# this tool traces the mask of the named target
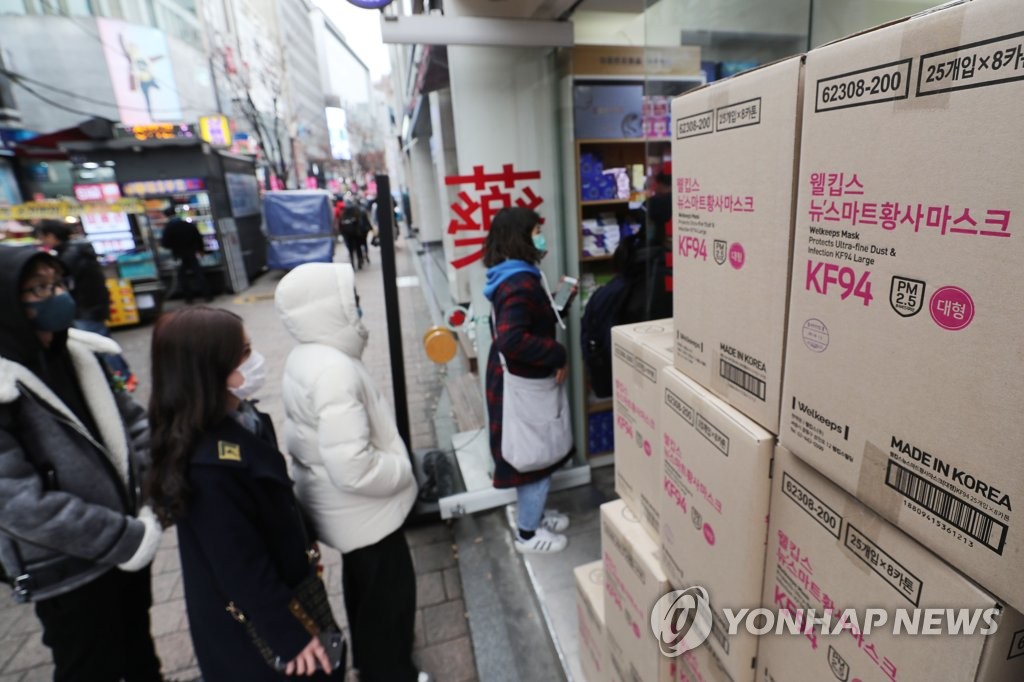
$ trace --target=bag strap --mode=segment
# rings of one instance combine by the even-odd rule
[[[559,326],[564,330],[567,328],[555,301],[553,294],[551,293],[549,283],[543,270],[539,270],[543,286],[545,293],[554,312]]]

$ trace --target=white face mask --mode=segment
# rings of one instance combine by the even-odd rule
[[[266,382],[267,372],[265,358],[258,351],[252,350],[248,358],[235,370],[242,376],[243,381],[242,385],[237,387],[229,387],[229,391],[236,397],[242,400],[249,399],[262,389]]]

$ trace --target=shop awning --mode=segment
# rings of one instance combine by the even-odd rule
[[[67,153],[60,145],[70,142],[106,140],[112,138],[114,121],[99,117],[95,117],[86,120],[75,126],[40,135],[19,143],[15,148],[16,156],[38,159],[67,159]]]

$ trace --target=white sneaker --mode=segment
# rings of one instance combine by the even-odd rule
[[[434,682],[433,677],[428,673],[424,671],[420,671],[418,675],[417,682]]]
[[[516,551],[523,553],[539,554],[552,553],[556,553],[564,550],[568,543],[568,539],[564,535],[553,533],[545,528],[541,527],[536,530],[533,537],[528,540],[521,539],[516,531],[514,543]]]
[[[541,520],[541,526],[554,533],[559,533],[563,532],[569,527],[570,521],[567,515],[556,510],[546,509]]]
[[[565,531],[570,526],[570,518],[565,514],[553,509],[545,509],[541,521],[540,526],[554,533],[560,533]],[[518,529],[517,520],[516,505],[512,504],[506,506],[506,510],[507,520],[510,527],[515,533]]]

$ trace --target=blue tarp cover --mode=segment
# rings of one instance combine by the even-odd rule
[[[291,269],[307,262],[333,262],[335,239],[332,225],[333,215],[330,194],[321,190],[267,191],[264,200],[264,213],[267,236],[267,264],[270,269]]]
[[[333,237],[328,239],[322,238],[294,239],[279,240],[269,239],[267,245],[267,268],[289,270],[304,263],[315,262],[333,262],[335,241]]]
[[[333,215],[330,194],[322,190],[267,191],[264,200],[264,217],[268,236],[325,236],[332,232]]]

